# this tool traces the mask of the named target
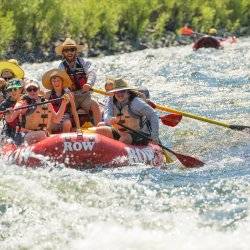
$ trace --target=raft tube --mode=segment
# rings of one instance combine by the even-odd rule
[[[16,146],[15,144],[7,143],[1,148],[0,153],[4,159],[11,163],[19,165],[24,165],[28,167],[40,167],[40,166],[64,164],[66,167],[78,169],[84,169],[98,167],[116,167],[125,166],[137,163],[142,163],[153,166],[160,166],[164,164],[165,157],[163,156],[162,149],[157,145],[153,144],[149,144],[145,146],[140,146],[128,145],[118,141],[106,137],[102,135],[90,133],[65,133],[61,134],[57,134],[29,146]]]
[[[213,48],[218,49],[222,46],[221,45],[220,41],[213,37],[209,36],[204,36],[199,39],[194,43],[193,48],[195,50],[197,50],[201,48]]]

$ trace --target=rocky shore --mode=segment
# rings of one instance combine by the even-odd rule
[[[88,57],[100,57],[108,55],[112,55],[122,53],[126,53],[138,50],[141,50],[149,48],[158,48],[181,45],[178,41],[178,36],[174,32],[168,31],[163,36],[159,38],[155,38],[153,34],[149,31],[145,36],[137,40],[129,38],[117,38],[112,41],[108,41],[98,36],[93,42],[87,44],[89,49],[83,53]],[[58,59],[55,54],[54,49],[56,45],[64,40],[64,37],[49,46],[39,47],[35,49],[31,49],[35,46],[30,42],[25,42],[21,44],[16,44],[12,45],[6,53],[5,58],[15,58],[21,63],[27,62],[31,63],[48,61],[52,61]],[[239,29],[239,30],[236,34],[237,37],[242,36],[250,36],[250,27],[244,27]],[[223,31],[219,32],[223,34]],[[84,41],[81,42],[84,43]]]

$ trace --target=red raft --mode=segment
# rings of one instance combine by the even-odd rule
[[[194,43],[193,48],[195,50],[197,50],[201,48],[213,48],[220,49],[218,48],[222,47],[220,41],[213,37],[209,36],[204,36],[199,39]]]
[[[160,166],[164,164],[165,158],[162,153],[162,149],[158,145],[150,144],[146,146],[139,146],[127,145],[123,143],[106,137],[101,135],[89,133],[85,134],[81,133],[66,133],[54,135],[30,146],[17,146],[13,144],[7,144],[2,147],[0,153],[6,161],[19,165],[24,165],[28,167],[34,167],[45,166],[49,164],[57,165],[62,164],[69,168],[82,169],[92,168],[100,166],[105,167],[117,167],[129,165],[137,163],[142,163],[154,166]]]

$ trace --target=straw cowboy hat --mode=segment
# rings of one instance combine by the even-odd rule
[[[19,65],[11,61],[1,61],[0,64],[0,75],[1,75],[3,71],[9,71],[13,73],[15,78],[22,79],[24,78],[24,72]]]
[[[72,84],[72,82],[69,76],[64,70],[57,69],[53,69],[48,71],[43,75],[42,80],[42,82],[43,86],[47,89],[52,90],[53,88],[51,81],[51,78],[55,76],[56,76],[60,77],[63,81],[63,88],[67,88],[71,86]]]
[[[72,47],[77,49],[77,52],[80,52],[86,49],[87,49],[87,45],[77,45],[75,41],[74,40],[70,38],[66,38],[64,42],[61,44],[57,46],[56,45],[55,51],[57,55],[62,55],[62,53],[63,49],[69,47],[67,48],[72,48]]]
[[[123,90],[134,90],[135,88],[136,87],[129,86],[128,82],[120,78],[116,79],[114,79],[113,82],[113,89],[107,92],[108,93],[113,93]]]

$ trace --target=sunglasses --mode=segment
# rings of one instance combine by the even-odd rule
[[[68,52],[75,52],[76,50],[76,48],[65,48],[67,49],[63,49],[63,52],[67,53]]]
[[[8,92],[15,91],[16,91],[20,88],[11,88],[7,90]]]
[[[4,77],[2,78],[6,81],[13,79],[13,77]]]
[[[38,88],[27,88],[26,91],[29,92],[34,91],[32,92],[37,92],[38,90]]]

